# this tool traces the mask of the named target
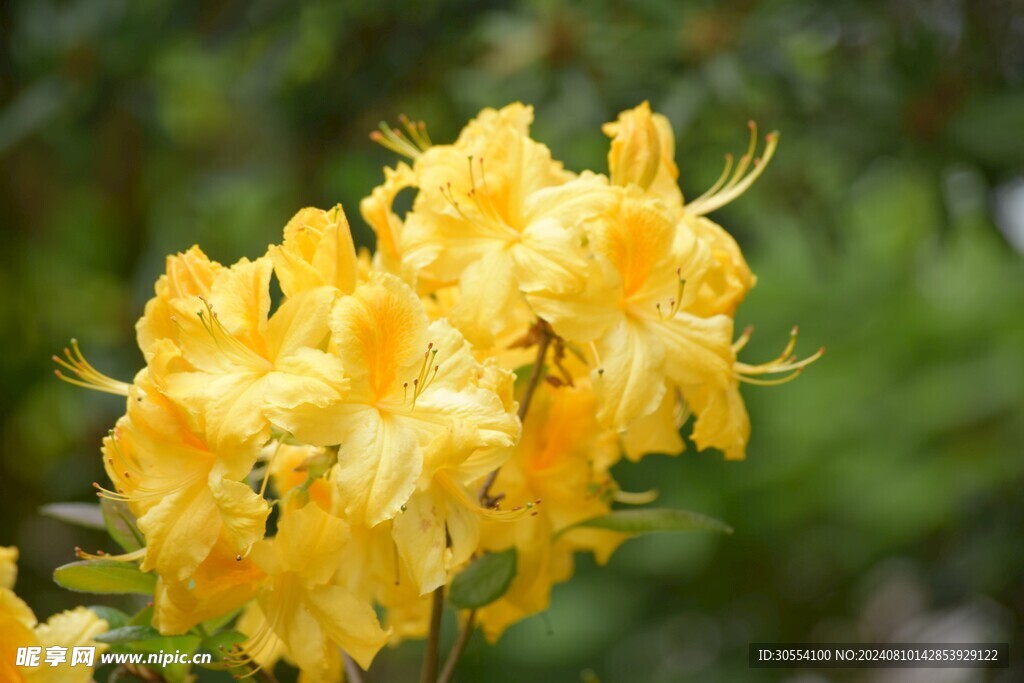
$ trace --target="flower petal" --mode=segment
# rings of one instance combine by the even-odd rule
[[[345,422],[340,426],[347,434],[339,447],[337,464],[332,474],[342,499],[346,504],[345,512],[353,522],[374,526],[395,516],[412,493],[423,467],[423,456],[415,432],[403,425],[395,418],[383,416],[373,408],[354,406],[346,415],[337,415]]]

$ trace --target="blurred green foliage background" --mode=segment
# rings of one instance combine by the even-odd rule
[[[221,262],[258,256],[299,206],[343,203],[363,245],[373,242],[356,209],[393,158],[366,137],[379,121],[404,113],[427,120],[435,140],[449,140],[478,109],[520,99],[537,107],[536,135],[573,169],[604,170],[607,143],[598,126],[645,99],[672,119],[684,192],[695,197],[716,178],[725,152],[743,150],[748,118],[783,132],[780,153],[751,192],[713,216],[737,236],[761,280],[738,316],[758,328],[746,358],[771,358],[799,322],[804,353],[826,344],[828,355],[798,381],[776,389],[746,389],[755,430],[746,463],[726,463],[715,453],[652,458],[616,470],[627,489],[659,488],[663,503],[714,514],[735,526],[734,536],[656,536],[629,542],[604,569],[581,560],[576,580],[555,590],[553,609],[512,629],[492,652],[475,640],[466,655],[462,681],[793,681],[1021,681],[1024,605],[1024,9],[1020,0],[813,0],[483,2],[444,0],[315,3],[25,0],[0,3],[0,190],[3,416],[0,543],[22,547],[20,591],[42,617],[79,601],[50,583],[52,568],[73,558],[73,546],[100,547],[102,538],[36,514],[44,502],[91,499],[90,482],[102,478],[98,442],[123,409],[122,399],[78,391],[53,379],[49,356],[76,335],[93,364],[122,379],[142,365],[132,330],[167,254],[198,243]],[[814,640],[1009,641],[1017,664],[1003,672],[909,670],[798,672],[747,669],[748,642]],[[407,681],[419,655],[415,644],[382,654],[371,681]]]

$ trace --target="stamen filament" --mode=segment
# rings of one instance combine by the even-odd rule
[[[87,361],[81,351],[76,339],[71,339],[70,348],[66,347],[63,350],[65,358],[53,355],[52,360],[62,367],[74,374],[77,378],[68,376],[59,369],[55,369],[55,375],[62,380],[70,384],[115,395],[128,396],[131,384],[116,380],[100,372]]]
[[[766,145],[762,158],[754,159],[756,148],[756,124],[750,121],[751,139],[747,152],[740,160],[727,183],[721,185],[722,178],[728,175],[730,158],[727,158],[726,171],[710,189],[695,200],[686,205],[686,210],[691,214],[697,216],[705,215],[729,203],[741,195],[758,179],[773,156],[777,147],[779,135],[774,131],[766,136]],[[747,173],[753,159],[752,169]]]

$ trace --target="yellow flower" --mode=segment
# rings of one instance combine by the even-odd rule
[[[403,640],[422,638],[427,634],[431,607],[430,597],[422,595],[418,584],[412,580],[409,570],[400,556],[392,534],[391,522],[387,522],[372,528],[358,525],[350,526],[352,537],[340,562],[338,577],[340,583],[356,594],[372,600],[382,608],[384,625],[391,633],[391,644],[397,644]]]
[[[47,665],[26,671],[25,683],[86,683],[93,680],[93,672],[91,667],[79,665],[71,667],[71,658],[74,647],[96,647],[95,663],[99,663],[99,654],[106,650],[107,646],[94,640],[95,636],[108,631],[108,623],[84,607],[78,607],[51,616],[45,624],[38,625],[35,630],[36,642],[45,652],[48,647],[60,647],[68,649],[67,661],[56,666]]]
[[[393,211],[393,203],[398,194],[403,190],[416,187],[417,183],[416,173],[405,163],[400,161],[394,169],[384,168],[385,181],[360,202],[361,215],[377,236],[377,248],[373,258],[374,267],[401,277],[411,285],[417,286],[418,267],[405,258],[404,237],[404,221]]]
[[[312,470],[323,466],[329,459],[327,449],[311,446],[286,444],[278,442],[269,444],[265,449],[271,453],[268,457],[268,469],[273,481],[273,489],[281,504],[287,508],[301,507],[305,504],[301,498],[288,496],[289,493],[306,483]],[[335,487],[324,476],[315,478],[306,489],[307,500],[316,504],[326,511],[334,512],[336,505]]]
[[[304,673],[313,680],[323,680],[330,667],[333,648],[340,647],[366,670],[390,635],[381,628],[371,605],[334,581],[349,538],[346,523],[312,504],[283,515],[276,538],[260,542],[254,547],[250,557],[266,575],[255,600],[266,621],[241,647],[248,657],[264,651],[268,644],[278,639],[283,642],[290,656]]]
[[[332,347],[336,363],[345,368],[352,382],[345,398],[327,406],[301,406],[271,411],[274,421],[305,443],[322,446],[339,445],[338,463],[332,474],[351,522],[373,526],[394,517],[412,493],[423,471],[430,473],[438,441],[454,422],[463,425],[471,436],[463,444],[468,449],[510,445],[518,434],[518,421],[492,390],[478,384],[482,371],[461,335],[444,320],[430,323],[416,294],[396,277],[376,272],[351,295],[339,299],[331,313]],[[329,374],[322,382],[334,381]]]
[[[328,211],[315,208],[306,208],[299,211],[284,228],[283,242],[280,246],[272,245],[268,251],[285,297],[293,297],[304,291],[324,286],[333,287],[343,293],[351,293],[355,285],[357,275],[356,254],[351,233],[343,208],[339,204]]]
[[[471,431],[456,423],[446,435],[439,437],[436,452],[439,457],[433,470],[425,473],[416,489],[392,522],[394,541],[414,584],[422,595],[429,593],[447,582],[451,573],[469,560],[479,544],[482,520],[488,518],[508,522],[522,516],[521,512],[500,510],[482,507],[477,499],[480,479],[503,464],[509,455],[507,449],[495,448],[475,450],[468,443],[476,439]]]
[[[609,154],[609,167],[613,184],[640,188],[648,195],[664,202],[666,208],[675,218],[684,222],[711,251],[715,266],[709,270],[700,294],[691,307],[691,311],[706,317],[720,313],[732,316],[736,308],[756,282],[735,240],[719,225],[708,219],[706,215],[737,198],[757,180],[773,155],[779,139],[775,132],[767,136],[767,144],[762,158],[755,158],[757,142],[756,126],[750,122],[750,142],[746,152],[734,165],[732,155],[727,155],[725,168],[720,179],[701,196],[685,204],[677,183],[679,172],[674,160],[674,137],[668,120],[660,114],[652,113],[647,102],[621,113],[617,121],[604,125],[604,132],[613,138]]]
[[[693,428],[692,437],[699,450],[711,447],[721,450],[727,460],[741,460],[745,458],[745,451],[750,435],[750,423],[744,402],[739,392],[738,381],[734,380],[724,387],[711,385],[695,385],[684,389],[686,400],[697,417]]]
[[[693,215],[683,212],[683,222],[709,250],[715,264],[707,270],[702,287],[689,309],[697,315],[708,316],[719,314],[734,316],[736,309],[756,283],[757,279],[751,270],[734,238],[723,228],[706,217]]]
[[[268,405],[285,411],[307,406],[323,406],[345,393],[346,381],[336,358],[318,349],[328,336],[327,316],[337,291],[333,286],[320,286],[300,291],[286,300],[269,318],[271,259],[263,256],[255,261],[242,260],[221,272],[212,284],[208,300],[190,297],[174,301],[181,353],[189,368],[176,368],[161,378],[166,393],[188,410],[214,449],[251,440],[262,443],[270,436],[270,424],[265,415]],[[284,277],[291,287],[301,280],[294,270]],[[329,383],[315,377],[331,376]]]
[[[678,184],[679,171],[674,159],[675,151],[674,136],[668,119],[660,114],[652,113],[648,101],[634,108],[620,113],[617,121],[605,124],[601,130],[612,139],[608,159],[611,182],[619,186],[634,185],[664,200],[672,206],[681,205],[683,199]]]
[[[417,156],[413,167],[419,192],[402,228],[402,245],[406,261],[424,272],[426,277],[440,284],[460,283],[461,296],[449,317],[472,344],[487,348],[508,325],[506,313],[524,293],[543,287],[559,291],[582,287],[585,262],[580,226],[601,210],[607,191],[605,179],[590,175],[575,179],[551,158],[550,150],[528,137],[527,130],[533,109],[514,104],[500,111],[487,110],[465,128],[455,144],[430,147]]]
[[[616,461],[618,449],[615,435],[600,429],[595,420],[595,398],[584,378],[575,387],[542,385],[535,394],[521,440],[512,457],[501,470],[493,488],[512,500],[526,500],[534,503],[532,515],[511,523],[487,523],[480,547],[489,550],[501,550],[514,546],[517,551],[517,573],[508,591],[500,600],[479,610],[480,623],[488,640],[495,641],[507,626],[527,616],[548,609],[552,586],[570,578],[573,571],[573,553],[578,550],[592,551],[600,562],[605,562],[623,538],[620,534],[588,529],[575,529],[556,538],[554,533],[580,521],[608,513],[615,487],[604,466]]]
[[[193,246],[186,252],[166,257],[166,273],[160,276],[155,286],[156,295],[147,302],[144,313],[136,325],[138,344],[147,360],[153,343],[160,339],[178,340],[178,327],[174,321],[175,313],[172,302],[191,297],[209,297],[213,281],[224,268],[218,263],[210,260],[198,246]]]
[[[85,683],[92,680],[92,668],[80,665],[74,667],[70,665],[72,649],[76,647],[96,647],[98,652],[105,651],[106,645],[96,643],[92,638],[107,630],[107,623],[86,608],[80,607],[53,615],[43,624],[38,623],[34,613],[13,591],[18,553],[15,547],[0,547],[0,681],[7,683]],[[16,666],[18,648],[39,647],[43,658],[47,647],[67,648],[65,663],[53,667],[41,661],[40,666],[32,668]]]
[[[601,424],[617,431],[627,430],[634,420],[651,414],[662,404],[667,390],[665,378],[677,383],[724,382],[732,373],[732,319],[722,314],[703,318],[688,311],[712,262],[708,249],[688,230],[677,223],[661,203],[629,188],[621,192],[619,204],[590,230],[590,243],[595,254],[588,289],[581,293],[536,292],[528,297],[533,308],[570,342],[590,343],[593,383],[598,399],[598,413]]]
[[[189,577],[180,581],[160,577],[154,595],[153,626],[166,635],[185,633],[198,624],[214,617],[226,614],[243,606],[254,597],[263,573],[249,558],[241,557],[222,537]]]
[[[215,450],[204,436],[190,428],[188,416],[169,400],[151,378],[149,369],[143,369],[129,393],[127,413],[103,443],[104,465],[118,492],[103,492],[106,497],[127,500],[147,541],[142,568],[145,572],[154,569],[164,578],[171,581],[185,581],[207,557],[221,535],[236,553],[244,551],[262,537],[269,508],[261,497],[240,480],[247,476],[257,455],[257,446],[251,442]],[[164,340],[154,346],[154,362],[173,356],[176,349]]]

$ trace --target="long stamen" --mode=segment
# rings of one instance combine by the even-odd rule
[[[121,562],[132,562],[143,559],[146,554],[146,548],[144,547],[132,552],[116,555],[112,555],[102,551],[98,551],[95,553],[89,553],[76,546],[75,551],[76,556],[82,559],[91,560],[95,560],[99,559],[106,560],[111,560]]]
[[[438,352],[438,349],[434,347],[433,342],[429,342],[418,373],[411,383],[412,391],[412,407],[415,408],[417,399],[426,391],[433,382],[437,375],[439,370],[439,365],[435,364]],[[403,382],[403,400],[408,400],[408,391],[410,386],[410,382]]]
[[[411,141],[421,150],[425,150],[431,146],[429,141],[425,136],[426,127],[424,121],[413,122],[405,114],[399,114],[399,120],[405,128]]]
[[[791,331],[788,341],[781,353],[775,358],[767,362],[758,364],[750,364],[739,362],[734,363],[734,376],[740,381],[751,384],[765,386],[772,386],[786,383],[798,377],[804,370],[808,366],[821,358],[825,351],[824,347],[820,348],[812,355],[802,360],[796,360],[796,356],[792,355],[795,348],[799,330],[795,325]],[[737,350],[745,346],[750,337],[749,327],[732,348]],[[783,373],[790,373],[785,376],[771,379],[760,378],[764,375],[776,375]]]
[[[86,360],[79,347],[76,339],[71,339],[70,348],[66,347],[63,350],[65,358],[53,355],[52,360],[62,367],[74,374],[77,378],[68,376],[59,369],[55,369],[55,375],[62,380],[70,384],[111,394],[123,396],[128,396],[131,384],[116,380],[98,371]]]
[[[477,186],[472,164],[473,157],[470,157],[470,172],[471,182],[473,185],[472,194],[477,205],[483,215],[490,220],[502,225],[505,224],[500,212],[495,204],[487,182],[483,156],[478,159],[479,164],[480,186]],[[482,193],[482,199],[478,198]]]
[[[136,459],[132,457],[121,448],[119,429],[116,427],[108,432],[110,445],[117,460],[113,457],[107,457],[106,463],[115,471],[121,470],[124,479],[130,479],[133,474],[141,480],[155,481],[171,479],[178,480],[181,476],[176,473],[171,475],[157,474],[144,468]]]
[[[733,352],[737,353],[743,349],[746,346],[750,339],[754,330],[753,326],[749,324],[744,330],[736,342],[733,343],[732,348]]]
[[[801,368],[784,377],[773,379],[761,379],[742,375],[738,375],[739,381],[750,384],[760,386],[776,386],[788,383],[802,374],[803,369]]]
[[[655,304],[656,309],[661,320],[668,320],[673,318],[681,309],[683,298],[684,289],[686,281],[681,272],[681,268],[677,268],[676,273],[678,281],[676,293],[674,297],[669,299],[668,305],[664,310],[660,302]]]
[[[224,325],[210,303],[204,297],[199,297],[205,309],[196,312],[200,322],[222,352],[237,359],[243,359],[242,363],[248,363],[249,359],[259,355],[256,351],[250,348],[229,330]]]
[[[750,121],[751,139],[747,153],[741,158],[727,183],[721,184],[724,177],[728,175],[729,167],[727,162],[726,171],[710,189],[695,200],[686,205],[686,209],[691,215],[700,216],[709,213],[731,202],[742,194],[758,179],[773,156],[778,145],[779,133],[774,131],[766,136],[766,145],[762,158],[755,158],[756,144],[756,124]],[[747,172],[752,162],[752,169]]]
[[[396,153],[414,160],[433,145],[426,131],[426,125],[423,121],[414,122],[402,113],[398,119],[407,132],[404,132],[398,128],[392,128],[382,121],[378,130],[372,131],[370,135],[371,140]]]
[[[721,174],[714,184],[698,197],[690,202],[690,205],[697,204],[712,196],[722,188],[729,177],[734,160],[731,153],[725,154],[725,165]]]

